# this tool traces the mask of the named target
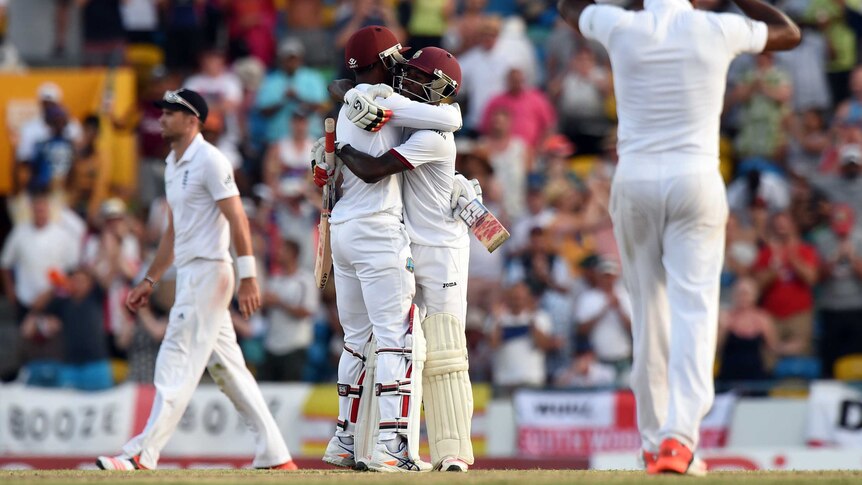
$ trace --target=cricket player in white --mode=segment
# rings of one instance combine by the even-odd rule
[[[344,333],[345,344],[338,371],[339,423],[323,459],[327,463],[349,467],[367,460],[369,468],[379,471],[421,471],[431,466],[418,460],[418,432],[422,379],[413,379],[411,372],[424,361],[424,345],[421,341],[421,326],[412,326],[412,307],[415,294],[414,264],[402,215],[401,182],[398,176],[384,176],[368,184],[345,168],[341,185],[342,195],[331,212],[330,233],[339,317]],[[403,135],[402,125],[451,131],[461,127],[460,110],[455,107],[434,107],[412,102],[401,96],[393,95],[381,103],[394,114],[393,120],[376,132],[365,131],[351,123],[353,103],[341,108],[336,127],[336,139],[379,156],[400,143]],[[389,69],[400,59],[401,47],[392,33],[383,27],[371,26],[357,31],[348,41],[345,51],[346,64],[355,71],[358,92],[369,92],[375,83],[391,84],[392,75]],[[370,458],[355,455],[354,441],[361,397],[370,387],[365,381],[365,362],[371,357],[367,345],[372,334],[377,346],[376,370],[374,391],[379,397],[379,437]],[[315,152],[315,178],[318,183],[324,182],[334,169],[322,163],[322,143],[317,142]]]
[[[799,28],[780,11],[758,0],[733,0],[748,17],[695,10],[688,0],[645,0],[643,11],[628,11],[612,5],[589,5],[577,0],[560,0],[558,8],[563,19],[586,37],[602,44],[608,52],[613,70],[618,117],[618,142],[619,164],[613,181],[610,210],[621,254],[624,278],[631,296],[634,364],[631,377],[643,447],[643,456],[648,473],[705,473],[703,462],[695,457],[701,421],[712,405],[714,394],[712,374],[717,330],[719,275],[723,261],[727,207],[725,188],[718,170],[718,138],[728,65],[738,54],[794,48],[800,41]]]
[[[231,239],[239,256],[237,263],[240,281],[238,296],[241,313],[246,319],[259,308],[260,300],[248,224],[233,177],[233,168],[223,154],[202,138],[198,128],[206,120],[208,109],[200,94],[190,90],[167,91],[159,105],[163,110],[160,120],[163,136],[171,142],[172,150],[167,159],[166,190],[169,208],[167,228],[145,279],[134,288],[127,298],[127,307],[133,312],[146,304],[159,279],[173,262],[177,267],[176,298],[170,313],[168,327],[157,357],[154,381],[156,394],[146,428],[123,447],[123,454],[115,457],[98,457],[97,464],[101,469],[127,470],[156,468],[160,453],[180,420],[205,368],[254,431],[256,444],[253,466],[257,468],[292,470],[296,468],[279,430],[252,375],[247,368],[238,344],[228,308],[234,291],[234,272],[229,249]]]
[[[416,302],[428,316],[421,322],[427,347],[423,378],[423,400],[433,468],[448,471],[464,471],[473,461],[470,427],[472,415],[472,391],[469,379],[465,332],[467,277],[469,258],[469,228],[451,212],[464,207],[477,197],[473,184],[455,172],[456,150],[453,133],[431,130],[407,130],[405,142],[378,156],[363,152],[348,144],[338,143],[338,157],[355,175],[368,182],[403,172],[403,197],[405,221],[415,262],[415,276],[418,287]],[[454,56],[440,48],[429,47],[416,52],[411,59],[399,67],[402,72],[395,77],[395,87],[402,94],[421,102],[435,105],[457,94],[461,78],[460,66]],[[393,114],[390,123],[398,119],[399,114]]]

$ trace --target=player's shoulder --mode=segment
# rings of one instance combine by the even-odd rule
[[[442,155],[454,154],[456,150],[453,133],[429,129],[417,130],[411,134],[408,140],[414,143],[420,144],[430,150],[433,150]]]
[[[200,140],[200,144],[198,148],[198,152],[195,156],[196,159],[200,160],[201,164],[206,167],[212,167],[224,165],[231,165],[226,155],[214,145],[205,140]]]

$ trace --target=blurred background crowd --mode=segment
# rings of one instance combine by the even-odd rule
[[[340,106],[326,93],[329,80],[348,76],[341,50],[352,31],[370,24],[386,25],[412,49],[435,44],[454,52],[461,63],[464,127],[458,134],[458,170],[482,184],[486,204],[510,230],[512,238],[492,255],[474,240],[471,250],[467,331],[472,379],[493,383],[500,394],[521,386],[585,387],[626,386],[631,361],[630,302],[622,281],[607,203],[616,161],[613,75],[605,52],[561,22],[550,0],[41,0],[52,5],[53,27],[51,53],[33,62],[42,66],[134,66],[139,104],[127,113],[72,118],[64,107],[64,92],[49,82],[37,91],[43,113],[19,129],[15,146],[16,194],[5,198],[0,223],[4,301],[0,310],[0,377],[36,385],[102,389],[123,381],[149,382],[173,297],[171,276],[164,278],[150,307],[133,316],[122,307],[126,293],[151,258],[165,224],[164,159],[168,149],[160,138],[159,111],[150,104],[167,90],[185,86],[203,94],[211,107],[203,137],[220,147],[233,163],[251,223],[263,293],[263,311],[249,320],[233,319],[248,362],[260,380],[332,382],[341,348],[333,285],[319,292],[311,274],[320,196],[309,180],[309,149],[322,130],[322,119]],[[862,67],[857,67],[862,37],[862,3],[858,0],[783,0],[778,5],[803,27],[803,43],[792,52],[740,57],[729,72],[721,140],[721,165],[730,204],[716,373],[720,386],[774,379],[852,377],[842,370],[862,353],[862,181]],[[111,187],[100,168],[104,160],[95,143],[104,124],[137,134],[137,189]],[[25,69],[28,61],[5,34],[16,23],[29,21],[0,0],[0,66],[7,70]],[[698,9],[736,11],[730,0],[700,0]],[[70,39],[66,29],[75,15],[80,19],[80,38]]]

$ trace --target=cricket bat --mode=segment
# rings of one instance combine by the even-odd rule
[[[493,215],[481,201],[477,198],[470,202],[459,212],[459,216],[468,226],[479,242],[491,253],[499,247],[510,238],[510,234],[498,219]]]
[[[326,286],[332,271],[332,261],[330,241],[330,228],[329,221],[335,195],[335,189],[334,185],[336,177],[334,172],[323,188],[322,207],[318,229],[318,242],[314,273],[318,288],[322,289]],[[335,168],[335,120],[328,117],[325,121],[325,151],[324,156],[326,164],[333,169]]]

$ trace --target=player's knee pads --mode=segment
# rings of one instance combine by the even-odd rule
[[[432,463],[436,469],[445,457],[454,457],[473,465],[474,459],[470,436],[473,407],[472,389],[468,372],[468,360],[466,342],[463,325],[456,316],[448,313],[434,313],[423,320],[422,325],[427,344],[427,355],[423,375],[423,397],[428,437]]]
[[[350,401],[346,416],[339,416],[337,426],[339,430],[353,434],[357,433],[357,424],[362,417],[363,401],[368,401],[367,396],[373,394],[374,376],[374,369],[376,365],[376,356],[372,350],[373,342],[368,342],[361,351],[344,345],[343,352],[356,360],[355,372],[350,372],[349,382],[338,382],[337,387],[339,397],[347,397]]]
[[[397,377],[393,382],[383,382],[376,384],[376,396],[395,396],[399,398],[398,408],[395,416],[381,416],[379,431],[383,432],[392,431],[407,437],[409,456],[414,460],[419,460],[420,422],[420,417],[422,402],[422,378],[426,355],[426,345],[419,318],[419,310],[416,304],[412,305],[407,318],[407,331],[404,348],[381,348],[377,350],[378,355],[385,354],[393,354],[402,356],[406,361],[406,370],[403,377]]]

